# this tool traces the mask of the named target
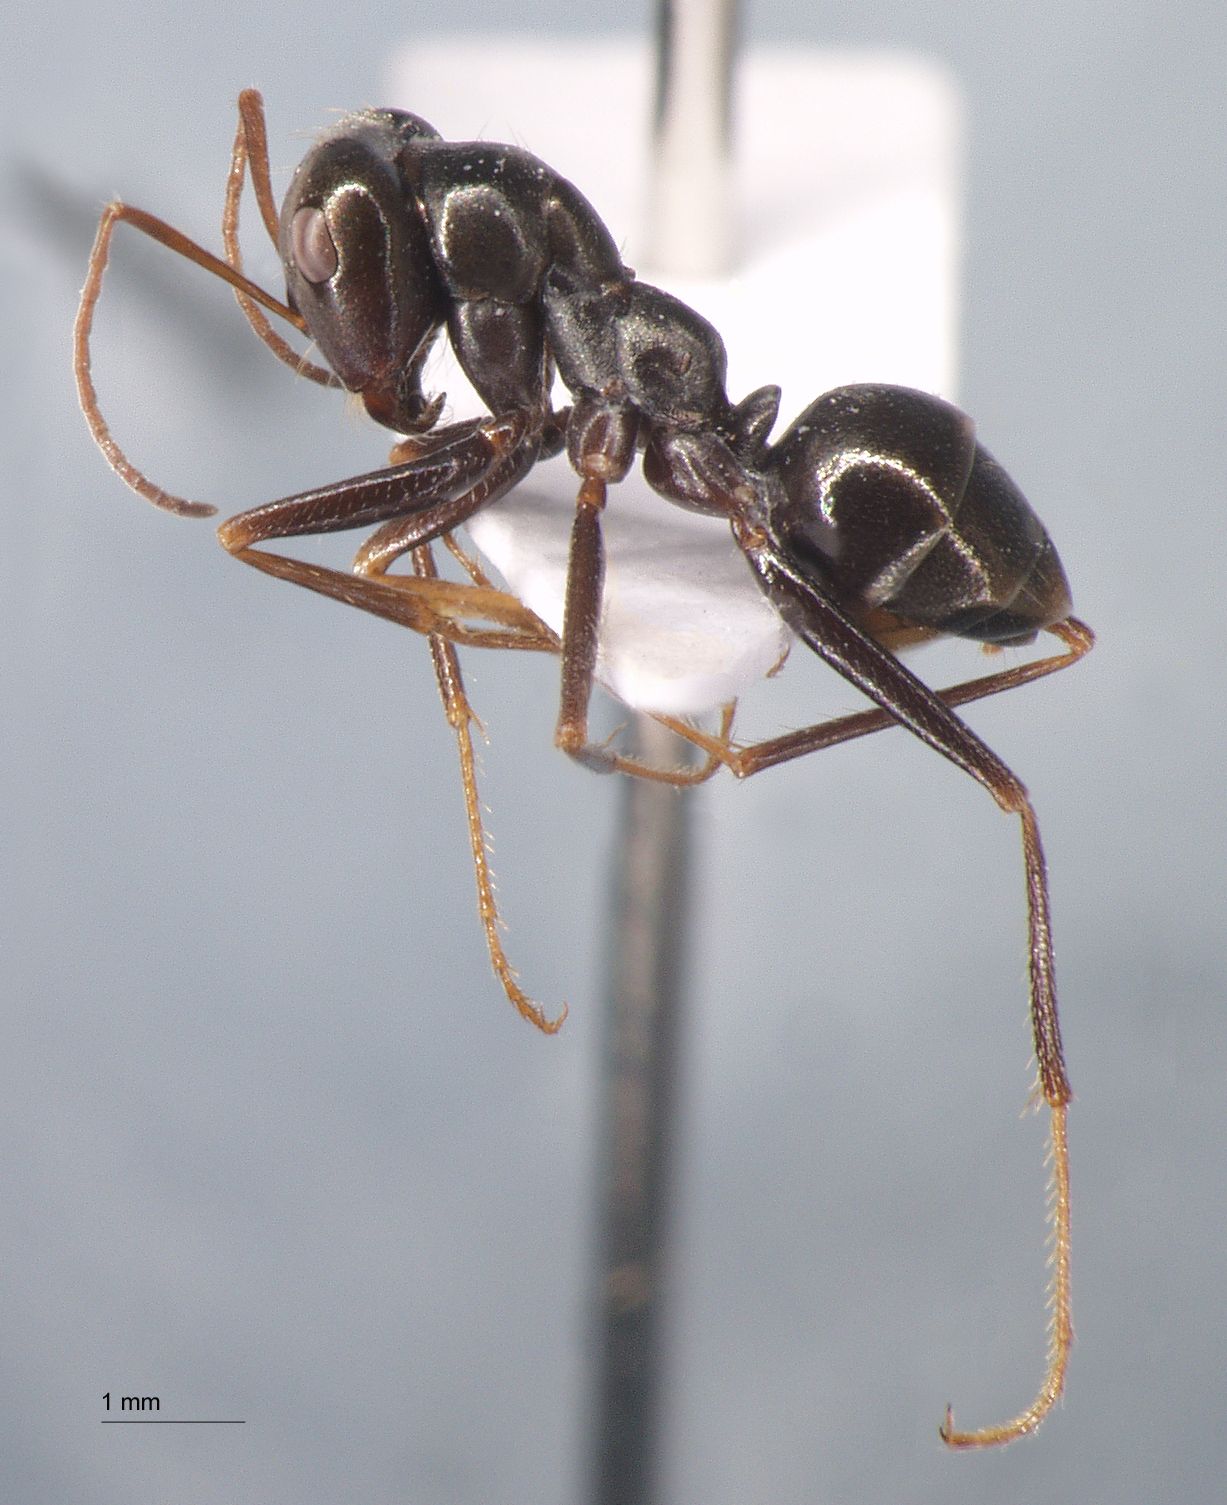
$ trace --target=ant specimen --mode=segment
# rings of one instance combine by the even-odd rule
[[[484,142],[448,143],[416,115],[375,109],[344,117],[301,162],[278,215],[271,188],[262,100],[243,93],[223,216],[224,261],[157,218],[118,202],[103,213],[76,324],[75,366],[84,414],[106,458],[131,488],[176,514],[205,515],[216,509],[168,494],[139,473],[109,435],[90,376],[90,330],[114,227],[123,220],[231,284],[253,328],[279,357],[311,379],[359,394],[370,416],[402,436],[386,468],[256,507],[221,524],[220,542],[246,563],[426,634],[448,720],[457,735],[481,916],[493,965],[510,1000],[544,1031],[559,1027],[519,989],[501,948],[477,800],[469,726],[474,717],[460,677],[456,645],[558,652],[562,664],[556,745],[588,767],[680,784],[700,782],[726,765],[739,777],[899,723],[970,775],[1021,822],[1027,894],[1031,1011],[1039,1088],[1051,1112],[1053,1232],[1052,1314],[1048,1370],[1033,1404],[1007,1424],[957,1433],[949,1411],[941,1436],[956,1448],[1004,1442],[1036,1428],[1061,1392],[1072,1334],[1069,1301],[1068,1083],[1058,1027],[1046,872],[1036,818],[1022,782],[954,713],[955,707],[1067,667],[1092,647],[1092,632],[1070,614],[1069,587],[1048,534],[1007,474],[976,441],[970,420],[938,397],[881,384],[844,387],[821,396],[772,444],[781,390],[765,386],[735,404],[726,396],[724,343],[702,316],[624,267],[610,232],[575,187],[526,150]],[[609,485],[624,478],[640,452],[645,479],[664,500],[725,520],[765,595],[795,635],[878,707],[745,747],[731,743],[732,706],[716,735],[667,717],[657,718],[707,754],[697,769],[655,769],[588,738],[604,573],[601,517]],[[565,451],[579,479],[560,637],[490,581],[451,539],[451,530],[513,489],[539,461]],[[1059,638],[1064,652],[934,692],[902,665],[893,650],[945,634],[995,647],[1030,643],[1043,630]],[[243,275],[238,236],[239,202],[248,172],[263,221],[281,256],[288,286],[284,304]],[[425,397],[421,373],[442,330],[489,416],[439,427],[444,396]],[[260,549],[273,539],[377,525],[346,574]],[[261,306],[311,336],[329,367],[307,364],[270,328]],[[471,583],[440,580],[430,547],[440,538],[455,552]],[[553,409],[554,369],[573,398],[570,407]],[[387,573],[406,554],[413,576]]]

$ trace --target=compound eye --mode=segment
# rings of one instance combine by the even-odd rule
[[[308,283],[321,284],[327,281],[336,273],[339,263],[338,254],[323,212],[317,208],[303,206],[296,211],[290,224],[290,251],[293,264]]]

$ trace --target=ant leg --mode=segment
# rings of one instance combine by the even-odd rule
[[[435,635],[460,646],[553,653],[558,653],[558,637],[514,597],[495,589],[398,575],[367,582],[346,572],[262,550],[238,550],[236,557],[269,575],[303,587],[423,635]],[[473,627],[472,621],[498,624],[491,628]]]
[[[896,717],[883,709],[876,709],[841,717],[738,748],[682,722],[676,729],[678,734],[718,759],[739,779],[750,777],[767,769],[838,744],[901,725]],[[935,691],[945,705],[954,707],[992,696],[1065,669],[1080,660],[1095,643],[1091,630],[1074,617],[1043,629],[1066,644],[1066,651]]]
[[[560,413],[523,407],[499,416],[462,421],[443,430],[402,439],[391,451],[394,464],[404,458],[428,475],[432,464],[455,467],[456,473],[441,475],[437,484],[442,503],[432,508],[425,492],[406,517],[395,516],[406,508],[388,508],[382,515],[392,519],[367,539],[355,557],[353,568],[360,576],[381,576],[399,556],[452,530],[480,508],[509,492],[539,460],[557,455],[561,441],[560,427],[567,419],[569,408]],[[468,488],[459,496],[462,480]]]
[[[602,771],[618,771],[638,777],[682,787],[705,781],[718,771],[720,760],[709,756],[696,768],[657,769],[628,755],[613,752],[606,747],[591,747],[587,737],[587,700],[591,690],[591,667],[595,662],[595,635],[591,642],[581,642],[581,653],[590,666],[582,701],[582,713],[578,724],[580,741],[592,759],[579,758]],[[356,577],[347,577],[353,585],[365,580],[373,585],[389,578],[385,572],[394,559],[417,546],[424,531],[421,520],[416,514],[408,519],[394,519],[370,537],[359,552],[355,561]],[[518,472],[508,479],[500,478],[496,491],[477,496],[477,488],[469,494],[463,514],[446,523],[448,530],[485,502],[511,488],[524,472]],[[565,629],[562,650],[563,663],[564,704],[567,684],[574,686],[585,684],[576,672],[573,658],[568,670]],[[574,621],[569,598],[565,620]],[[441,528],[432,526],[427,537],[437,536]],[[460,641],[454,630],[444,634],[454,641]],[[471,563],[461,550],[462,562]],[[378,603],[369,608],[379,612]],[[533,462],[530,458],[523,471]],[[345,598],[353,601],[352,593]],[[599,586],[596,595],[599,603]]]
[[[668,781],[679,787],[687,787],[707,781],[727,765],[736,704],[732,702],[722,707],[720,727],[712,739],[720,751],[714,752],[695,740],[690,734],[695,730],[687,723],[667,715],[650,713],[657,722],[706,751],[702,764],[675,770]],[[497,591],[482,568],[458,542],[453,534],[443,535],[442,541],[469,576],[475,586],[485,590]],[[556,653],[560,651],[560,640],[547,626],[534,617],[542,634],[549,635],[548,650]],[[632,776],[643,776],[636,767],[623,770]]]
[[[664,770],[589,739],[588,710],[595,676],[605,572],[605,556],[601,525],[608,484],[622,480],[634,459],[639,420],[634,409],[585,394],[566,415],[566,447],[572,464],[581,477],[569,547],[561,653],[561,682],[559,712],[555,729],[555,745],[588,769],[601,773],[618,772],[679,787],[708,779],[716,770],[710,757],[697,771],[683,766]]]
[[[1036,817],[1024,786],[1011,771],[955,714],[948,705],[782,558],[762,531],[738,519],[734,524],[737,537],[766,592],[792,627],[821,658],[903,725],[986,787],[1003,809],[1020,817],[1027,893],[1031,1018],[1040,1089],[1050,1111],[1052,1260],[1048,1365],[1032,1404],[1008,1422],[970,1432],[956,1432],[949,1409],[940,1434],[950,1447],[968,1448],[1002,1444],[1037,1428],[1062,1391],[1071,1346],[1069,1165],[1066,1132],[1067,1107],[1072,1095],[1065,1067],[1058,1020],[1046,867]],[[1070,629],[1071,649],[1080,641],[1089,647],[1089,634],[1080,623]]]
[[[570,542],[564,605],[560,705],[555,734],[556,745],[581,764],[601,773],[617,768],[616,755],[590,742],[588,727],[588,711],[595,672],[605,571],[605,557],[600,518],[606,502],[607,488],[604,480],[586,476],[580,486]]]
[[[258,549],[240,550],[238,557],[271,576],[294,583],[417,632],[457,646],[559,654],[561,642],[555,633],[516,598],[497,589],[462,549],[445,534],[444,541],[474,573],[475,585],[459,584],[436,577],[390,575],[364,580],[351,574]],[[625,773],[685,787],[707,781],[726,765],[735,706],[729,704],[722,709],[721,727],[714,740],[718,751],[707,750],[701,734],[688,724],[663,715],[653,717],[676,734],[705,748],[705,758],[699,765],[671,770],[643,769],[631,759],[623,759]],[[498,623],[495,629],[475,628],[467,624],[476,621]]]
[[[512,437],[518,434],[526,445],[529,433],[535,430],[537,420],[526,410],[516,410],[506,419],[493,418],[464,420],[443,428],[401,437],[389,452],[389,467],[418,462],[436,453],[464,432],[482,429],[490,439],[498,432],[500,424],[507,424]],[[544,412],[536,460],[552,459],[561,449],[561,433],[571,409]],[[364,568],[375,572],[405,550],[395,541],[377,543],[373,540],[374,547]],[[476,583],[490,583],[484,575],[478,581],[479,568],[449,535],[444,537],[448,548],[462,564]]]
[[[652,769],[626,757],[621,771],[631,776],[652,778],[679,787],[687,787],[705,782],[715,775],[728,761],[731,734],[736,708],[735,702],[722,707],[720,728],[713,739],[720,751],[714,752],[697,741],[698,733],[686,723],[659,713],[652,718],[676,734],[701,747],[705,754],[701,764],[669,770]],[[560,640],[548,627],[525,608],[521,608],[532,620],[535,631],[525,634],[526,640],[496,644],[485,640],[462,639],[458,636],[454,616],[440,629],[451,642],[472,641],[474,646],[524,647],[544,651],[560,652]],[[468,575],[474,586],[502,597],[480,565],[459,543],[452,532],[442,535],[442,541]],[[393,458],[403,453],[416,454],[423,440],[411,437],[394,447]],[[554,417],[565,421],[565,412]],[[390,582],[398,577],[384,576]]]
[[[567,450],[582,479],[571,536],[565,597],[560,708],[555,733],[555,745],[597,773],[615,771],[681,786],[704,782],[729,760],[731,727],[736,704],[724,709],[721,730],[714,736],[698,732],[687,723],[659,713],[652,718],[707,754],[698,769],[658,769],[589,739],[588,712],[597,656],[605,561],[600,517],[605,505],[607,483],[622,479],[633,459],[636,440],[645,440],[643,476],[661,495],[684,506],[714,514],[731,511],[736,503],[754,494],[750,476],[736,456],[714,433],[698,433],[648,425],[631,411],[586,395],[576,402],[567,425]]]
[[[412,463],[371,473],[269,503],[227,520],[218,530],[223,547],[253,567],[422,632],[435,632],[465,645],[554,651],[556,641],[539,620],[514,598],[492,589],[438,582],[428,587],[404,577],[387,577],[382,572],[396,555],[453,528],[481,505],[512,487],[535,460],[535,445],[521,441],[522,425],[512,420],[466,421],[441,432],[427,454]],[[360,555],[373,552],[377,561],[373,572],[352,574],[330,570],[254,547],[271,539],[332,532],[390,519],[393,523],[377,532]],[[491,632],[471,629],[457,618],[486,619],[508,630]],[[380,551],[378,544],[391,530],[406,547]]]
[[[684,766],[661,769],[589,739],[588,712],[595,672],[604,572],[604,550],[599,518],[605,504],[606,483],[589,476],[581,484],[571,538],[564,607],[560,707],[554,743],[583,766],[600,773],[617,772],[678,787],[704,782],[717,771],[721,759],[709,757],[695,770]],[[656,717],[663,724],[672,729],[668,718]]]
[[[661,713],[649,713],[653,719],[679,737],[704,751],[704,761],[692,767],[688,766],[669,771],[667,778],[664,770],[646,769],[641,765],[624,767],[621,771],[632,776],[651,778],[680,787],[690,787],[705,783],[726,766],[731,747],[731,737],[737,702],[730,702],[722,707],[719,731],[707,738],[688,723]]]
[[[116,200],[103,211],[92,250],[74,327],[74,368],[80,404],[92,435],[109,464],[131,489],[161,508],[183,516],[209,516],[217,512],[215,507],[176,496],[151,482],[128,459],[111,434],[100,408],[91,373],[91,340],[94,312],[99,298],[113,232],[123,221],[246,294],[249,298],[302,330],[306,329],[299,315],[220,259],[211,254],[163,220]]]
[[[248,172],[264,226],[275,247],[279,243],[279,219],[271,187],[267,136],[262,97],[256,89],[246,89],[240,94],[238,104],[239,115],[224,199],[222,237],[228,264],[237,272],[242,273],[242,258],[239,237],[240,200]],[[236,288],[236,299],[252,330],[276,357],[298,374],[322,385],[340,389],[344,385],[333,372],[310,362],[276,333],[263,313],[245,292]]]
[[[440,634],[429,633],[430,650],[445,714],[456,737],[469,838],[477,890],[478,910],[491,965],[508,999],[523,1017],[547,1034],[558,1032],[568,1012],[566,1004],[552,1020],[520,987],[503,948],[499,932],[502,927],[495,896],[477,786],[471,727],[476,718],[465,692],[455,647]],[[429,545],[419,545],[412,551],[415,576],[419,582],[436,581],[438,576]]]
[[[519,411],[508,415],[458,423],[441,432],[450,436],[437,446],[430,435],[424,455],[412,439],[397,447],[394,453],[410,452],[416,455],[408,464],[376,472],[316,493],[303,493],[303,499],[321,498],[329,511],[328,493],[335,492],[347,514],[351,503],[364,514],[354,523],[347,522],[332,526],[350,527],[372,522],[384,523],[358,550],[352,568],[363,578],[382,575],[399,556],[454,529],[480,508],[510,491],[531,469],[539,457],[541,436],[534,413]],[[411,498],[387,497],[387,481],[403,476],[411,479]],[[361,487],[373,504],[368,510],[355,490]],[[270,509],[259,509],[247,516],[258,518]],[[328,531],[308,526],[295,531]]]
[[[443,534],[441,541],[464,570],[474,585],[483,588],[494,589],[493,583],[478,563],[460,544],[453,533]]]
[[[459,524],[485,502],[511,488],[533,464],[536,448],[524,440],[522,426],[510,420],[465,421],[440,432],[440,443],[417,460],[354,477],[259,506],[228,520],[218,529],[222,545],[234,554],[270,539],[342,531],[394,519],[390,527],[408,541],[386,557],[388,561],[419,543],[427,542]],[[389,530],[379,529],[359,554],[361,560]]]

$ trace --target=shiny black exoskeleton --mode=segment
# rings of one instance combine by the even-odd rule
[[[971,419],[950,404],[929,394],[898,387],[866,384],[839,388],[817,399],[794,422],[764,459],[763,468],[774,483],[768,505],[770,529],[785,554],[804,566],[855,614],[882,607],[910,624],[995,645],[1026,644],[1039,630],[1067,617],[1071,606],[1068,583],[1051,539],[1011,478],[976,440]]]

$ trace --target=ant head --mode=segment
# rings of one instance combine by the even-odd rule
[[[437,274],[424,221],[397,165],[405,143],[418,138],[435,138],[438,134],[419,117],[391,110],[374,110],[346,117],[308,153],[293,178],[281,211],[279,246],[286,274],[288,302],[301,314],[314,341],[346,387],[360,394],[373,418],[402,433],[431,427],[443,399],[427,400],[421,390],[421,368],[448,306]]]

